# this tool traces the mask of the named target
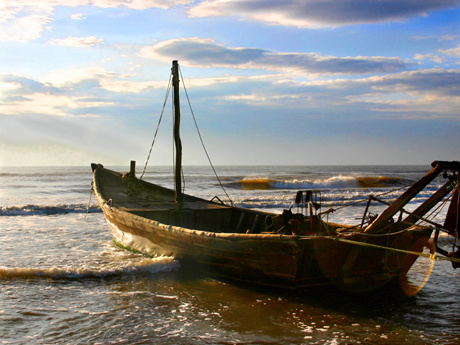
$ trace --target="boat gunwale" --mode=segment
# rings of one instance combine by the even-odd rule
[[[301,238],[306,238],[323,237],[321,236],[306,236],[279,234],[270,234],[266,233],[260,234],[232,233],[228,233],[216,232],[194,229],[187,228],[175,225],[166,224],[155,220],[132,213],[128,210],[124,210],[118,207],[109,205],[107,200],[100,189],[98,171],[101,167],[99,167],[93,171],[94,176],[93,181],[95,181],[94,192],[103,211],[107,211],[110,213],[117,213],[121,215],[127,216],[142,222],[154,225],[163,230],[181,232],[190,235],[203,236],[228,240],[240,241],[245,240],[259,240],[263,239],[271,241],[296,241]],[[252,210],[248,210],[244,208],[234,206],[222,205],[225,209],[247,212],[259,215],[274,215],[276,214],[260,211]],[[143,180],[142,182],[167,191],[171,191],[169,189]],[[216,203],[188,195],[183,196],[191,197],[199,201],[220,205]],[[118,173],[106,168],[102,168],[107,171],[112,172],[121,177],[122,174]],[[147,208],[145,211],[149,211]]]
[[[97,170],[101,168],[108,172],[112,173],[121,178],[123,174],[99,166],[94,172],[94,181],[97,181],[94,190],[97,198],[103,201],[98,203],[106,210],[111,213],[117,213],[121,215],[130,217],[135,220],[150,224],[155,226],[162,230],[180,232],[189,235],[234,241],[268,240],[266,241],[300,242],[324,239],[329,239],[353,237],[361,237],[368,238],[396,236],[398,233],[374,234],[367,234],[363,232],[346,232],[335,236],[327,235],[298,235],[278,234],[262,233],[256,234],[238,233],[232,232],[228,233],[224,232],[215,232],[189,228],[168,224],[136,214],[129,210],[114,206],[110,206],[107,199],[103,195],[98,184],[99,180],[97,175]],[[272,213],[262,211],[246,209],[241,207],[224,205],[209,201],[186,194],[183,196],[195,199],[195,200],[218,205],[225,209],[228,209],[251,213],[258,215],[276,215]],[[140,180],[141,182],[162,190],[170,192],[169,189],[152,183],[147,181]],[[421,227],[416,229],[411,230],[411,232],[423,232],[428,229]],[[346,228],[354,226],[343,224],[330,223],[332,224],[342,226]],[[136,211],[152,211],[149,209],[140,209]]]

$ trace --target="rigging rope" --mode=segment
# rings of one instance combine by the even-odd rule
[[[458,189],[459,183],[451,192],[449,196],[444,200],[442,204],[433,209],[431,213],[425,217],[419,217],[420,224],[424,223],[423,222],[432,224],[436,226],[440,226],[440,230],[446,231],[443,227],[431,221],[436,218],[448,202],[452,197],[454,193],[455,189]],[[355,205],[362,202],[366,201],[368,199],[362,199],[357,201],[344,205],[335,209],[331,208],[324,212],[319,213],[319,215],[327,215],[327,216],[331,213],[343,208]],[[388,204],[378,198],[383,195],[387,194],[406,188],[410,187],[410,185],[406,186],[402,186],[402,187],[378,194],[375,196],[370,196],[376,201],[388,205]],[[413,214],[403,209],[400,211],[410,214]],[[360,227],[357,225],[352,228]],[[387,227],[391,226],[390,223]],[[383,230],[387,228],[381,229]]]
[[[140,180],[142,180],[142,179],[144,175],[150,158],[152,150],[153,147],[156,139],[163,115],[168,97],[169,97],[169,93],[171,89],[172,83],[172,76],[171,74],[168,84],[168,86],[164,102],[163,107],[159,120],[154,136],[154,138],[151,145],[146,163],[145,164]]]
[[[94,190],[94,188],[92,185],[91,187],[89,199],[88,205],[87,207],[87,211],[85,215],[85,221],[87,220],[87,216],[89,212],[91,202],[91,198]]]
[[[235,206],[232,200],[225,189],[212,163],[209,155],[203,141],[202,136],[197,123],[186,88],[185,83],[181,70],[179,65],[179,71],[184,87],[185,92],[191,113],[198,133],[199,138],[210,165],[219,184],[232,206]],[[151,154],[158,132],[164,112],[166,105],[167,100],[172,87],[172,76],[171,74],[164,102],[163,107],[159,120],[151,146],[149,152],[140,180],[142,179],[145,173]],[[186,188],[185,187],[185,181],[184,176],[182,170],[182,181],[183,179],[182,189]],[[173,162],[175,161],[173,156]],[[174,157],[174,150],[173,155]]]
[[[343,238],[329,236],[325,236],[322,238],[329,239],[335,241],[347,243],[362,246],[376,248],[398,252],[402,252],[402,253],[420,256],[428,258],[432,260],[443,260],[453,262],[460,262],[460,258],[441,256],[435,254],[431,254],[400,249],[382,246],[374,244],[345,239]]]
[[[432,220],[436,218],[447,204],[447,202],[451,200],[454,190],[452,190],[449,196],[439,205],[435,208],[425,217],[421,218],[421,222],[422,221],[428,224],[433,222]],[[445,231],[447,230],[443,229],[441,230]]]
[[[221,182],[220,178],[219,178],[215,169],[212,163],[209,155],[203,141],[198,125],[196,120],[186,88],[184,79],[179,65],[179,71],[183,84],[185,92],[190,109],[200,140],[203,148],[207,157],[209,163],[222,189],[233,207],[235,205],[234,204]]]
[[[354,202],[351,202],[340,207],[334,208],[336,209],[332,208],[324,212],[319,213],[319,215],[328,214],[344,208],[358,204],[364,202],[368,200],[368,198],[364,199],[361,199]],[[403,186],[396,189],[392,189],[386,192],[383,192],[376,195],[376,197],[379,197],[393,192],[398,191],[405,188],[408,188],[412,185],[405,185],[407,186]]]

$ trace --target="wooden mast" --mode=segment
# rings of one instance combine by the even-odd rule
[[[178,208],[178,212],[182,210],[182,202],[183,198],[182,191],[181,179],[182,165],[182,147],[180,137],[180,112],[179,89],[179,80],[178,61],[174,60],[172,63],[172,73],[173,77],[172,81],[173,87],[174,117],[174,139],[176,151],[175,168],[175,200]]]

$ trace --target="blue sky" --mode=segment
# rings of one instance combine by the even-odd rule
[[[460,132],[460,0],[295,0],[273,1],[219,0],[203,1],[181,0],[11,0],[0,4],[0,165],[87,165],[93,162],[109,165],[128,165],[132,159],[144,164],[154,135],[166,92],[172,60],[178,60],[196,118],[213,164],[220,165],[430,164],[433,160],[459,160]],[[185,164],[206,164],[207,160],[199,141],[185,98],[183,94],[182,130]],[[167,109],[153,152],[150,165],[172,165],[171,112]]]

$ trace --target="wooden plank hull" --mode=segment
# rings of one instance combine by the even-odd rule
[[[114,240],[120,246],[149,255],[171,255],[194,265],[197,269],[206,270],[223,277],[264,285],[288,288],[297,288],[328,284],[334,284],[342,289],[350,291],[367,291],[383,286],[395,277],[405,274],[416,260],[417,256],[390,250],[341,242],[339,236],[303,236],[262,233],[266,226],[260,219],[270,214],[242,209],[209,202],[184,195],[184,207],[178,213],[170,202],[174,192],[143,182],[140,194],[132,193],[120,174],[99,167],[94,170],[94,191],[106,218]],[[432,233],[428,229],[400,233],[374,236],[359,234],[347,236],[348,240],[398,249],[420,251]]]

